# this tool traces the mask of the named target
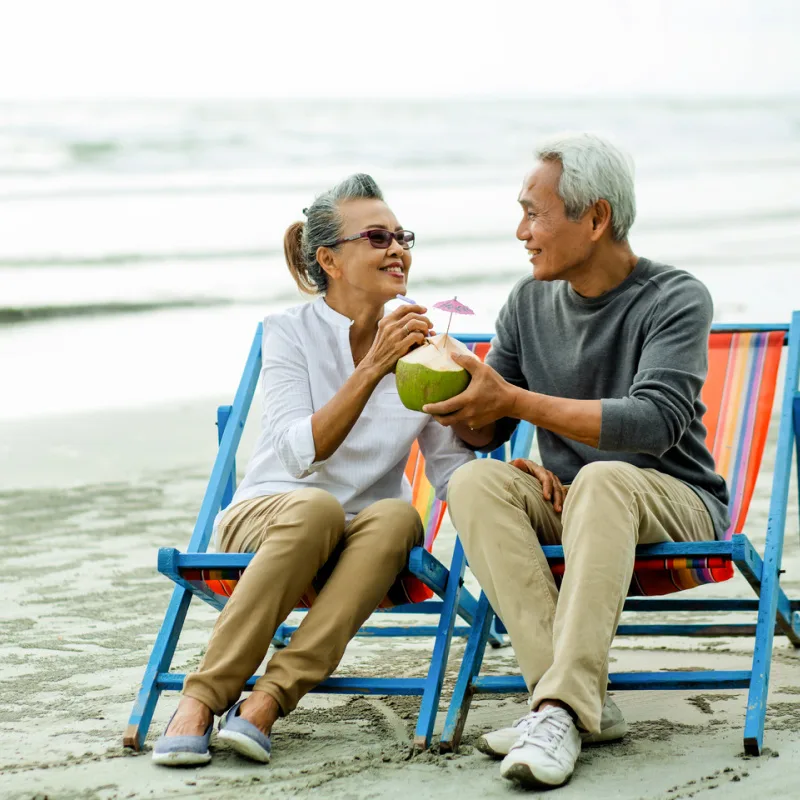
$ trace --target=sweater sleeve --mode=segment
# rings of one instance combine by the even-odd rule
[[[266,317],[262,342],[262,363],[261,380],[263,397],[262,418],[262,429],[269,432],[274,450],[284,469],[295,479],[302,479],[321,468],[327,461],[316,461],[316,452],[311,420],[314,411],[309,380],[307,360],[301,344],[292,337],[290,329],[273,318]]]
[[[602,399],[601,432],[598,446],[600,450],[647,454],[660,457],[679,442],[694,418],[696,401],[702,389],[708,371],[708,340],[713,314],[712,300],[706,288],[688,274],[677,286],[661,294],[650,327],[645,336],[635,376],[627,397]]]

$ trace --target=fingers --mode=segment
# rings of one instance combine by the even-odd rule
[[[544,498],[552,502],[555,511],[559,513],[563,510],[564,503],[569,488],[564,486],[558,476],[536,463],[527,459],[519,458],[510,462],[511,465],[532,476],[540,482]]]
[[[557,476],[553,475],[554,481],[554,493],[553,502],[554,510],[559,513],[563,510],[563,505],[566,494],[566,491]]]
[[[453,414],[458,411],[463,407],[463,403],[460,399],[460,395],[445,401],[424,405],[422,411],[436,417],[444,417]]]
[[[403,321],[402,330],[407,335],[412,332],[419,331],[425,336],[429,335],[433,324],[425,317],[414,317]]]
[[[391,321],[397,321],[409,314],[423,314],[427,311],[426,307],[419,305],[410,305],[406,304],[400,306],[385,316],[382,321],[387,323]]]
[[[518,458],[511,461],[510,464],[516,468],[528,474],[533,475],[533,474],[530,468],[531,462],[526,459],[522,458]]]
[[[451,353],[450,358],[457,364],[463,367],[472,375],[485,366],[478,358],[473,355],[469,355],[458,353]]]
[[[420,345],[424,343],[426,336],[422,331],[416,330],[417,331],[412,331],[401,340],[400,347],[402,354],[406,354],[412,348]]]
[[[543,495],[546,500],[550,500],[553,499],[554,485],[553,474],[540,468],[541,477],[536,475],[542,485]]]

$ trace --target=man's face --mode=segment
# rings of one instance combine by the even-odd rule
[[[564,204],[558,194],[557,189],[563,166],[557,161],[540,162],[524,179],[522,190],[518,198],[523,216],[516,232],[516,237],[523,242],[532,264],[534,278],[541,281],[568,280],[571,272],[589,259],[593,248],[591,214],[589,210],[578,222],[568,219],[565,214]]]

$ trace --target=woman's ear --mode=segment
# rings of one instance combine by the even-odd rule
[[[338,265],[335,253],[328,247],[320,246],[316,252],[316,257],[317,261],[321,267],[329,277],[336,279],[340,278],[342,273],[341,269]]]

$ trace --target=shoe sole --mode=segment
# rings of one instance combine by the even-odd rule
[[[155,764],[167,766],[195,766],[207,764],[211,761],[211,754],[207,751],[204,753],[197,753],[185,751],[176,751],[178,752],[158,753],[153,752],[152,759]]]
[[[544,788],[548,789],[557,788],[566,784],[569,780],[571,776],[567,777],[562,783],[549,783],[541,780],[536,777],[528,765],[520,763],[517,763],[509,767],[507,771],[502,776],[503,778],[514,781],[527,788]]]
[[[234,750],[241,755],[251,760],[265,764],[270,762],[271,754],[263,748],[256,742],[245,734],[223,729],[218,732],[217,737],[229,743]]]

